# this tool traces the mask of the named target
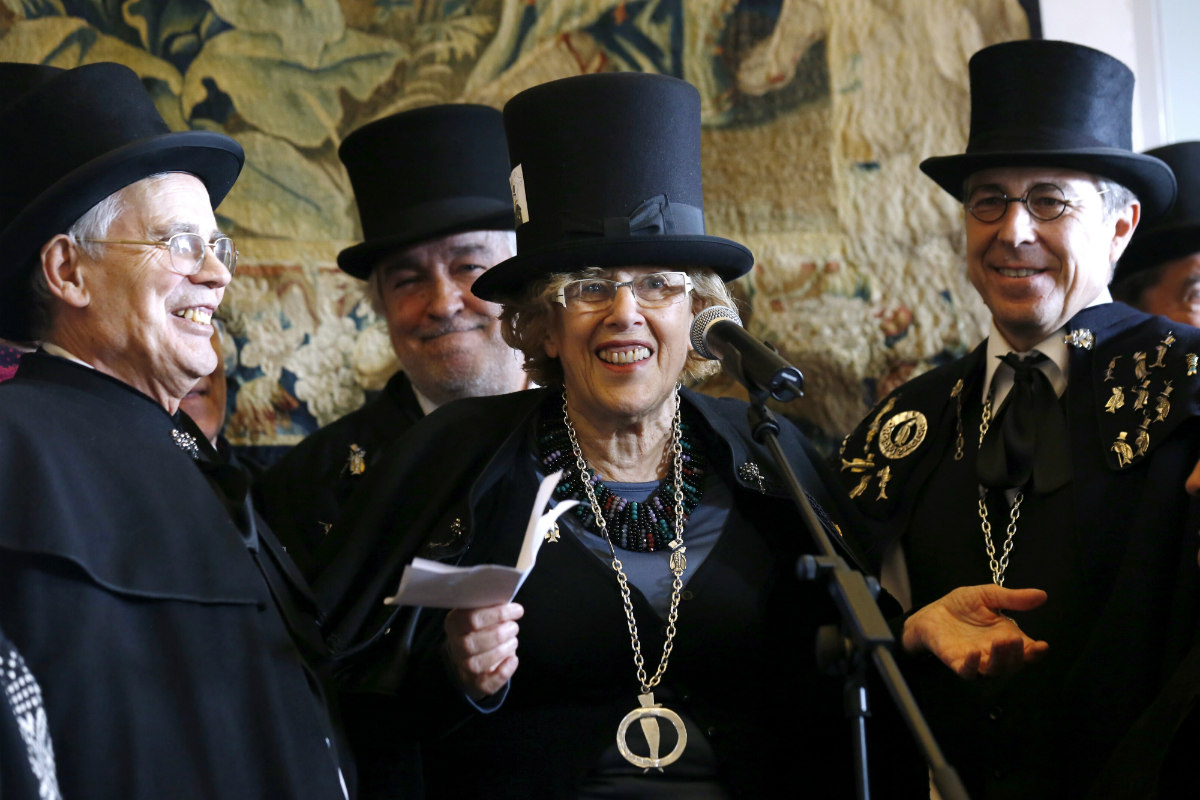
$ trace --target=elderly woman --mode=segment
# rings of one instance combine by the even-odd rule
[[[812,655],[815,628],[834,617],[822,587],[797,580],[794,564],[811,545],[765,451],[750,439],[744,402],[707,397],[680,387],[714,371],[688,345],[692,319],[705,306],[732,304],[724,282],[748,272],[753,256],[738,243],[705,235],[699,181],[699,93],[681,80],[642,74],[607,74],[566,79],[525,91],[505,107],[518,219],[518,255],[480,276],[474,292],[502,304],[504,333],[541,389],[450,404],[419,424],[359,496],[350,517],[331,531],[318,590],[330,611],[327,628],[341,643],[358,642],[346,666],[375,689],[396,689],[403,671],[407,697],[443,719],[469,709],[463,723],[444,736],[426,715],[425,779],[433,797],[765,797],[788,781],[821,797],[853,795],[848,728],[842,716],[839,681],[817,675]],[[539,480],[561,470],[554,501],[577,500],[542,546],[537,565],[511,605],[381,618],[378,602],[414,554],[460,564],[514,564]],[[828,493],[816,454],[795,428],[785,423],[781,442],[834,532],[841,503]],[[881,760],[895,752],[895,741],[874,753]],[[887,796],[904,794],[892,781]]]

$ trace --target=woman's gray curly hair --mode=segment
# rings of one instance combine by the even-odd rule
[[[572,272],[551,274],[529,284],[514,298],[505,302],[500,315],[502,337],[509,345],[523,353],[524,368],[534,382],[543,386],[562,385],[563,371],[559,359],[547,356],[544,346],[548,335],[557,293],[564,286],[574,280],[605,276],[608,270],[596,266]],[[684,271],[691,277],[693,288],[691,300],[693,314],[713,305],[736,306],[724,282],[708,267],[667,268],[662,271]],[[686,384],[694,383],[717,372],[720,367],[719,362],[705,359],[690,350],[679,379]]]

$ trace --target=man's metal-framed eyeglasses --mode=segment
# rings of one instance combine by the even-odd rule
[[[1077,202],[1078,198],[1068,199],[1062,189],[1055,184],[1043,183],[1031,187],[1024,196],[1010,197],[994,187],[982,187],[973,191],[965,204],[967,211],[979,221],[987,223],[997,222],[1004,217],[1010,204],[1015,202],[1023,204],[1031,217],[1038,221],[1048,222],[1059,218]],[[1096,195],[1103,195],[1107,190],[1097,190]]]
[[[233,276],[237,266],[238,252],[232,240],[223,236],[212,242],[207,242],[204,237],[197,233],[176,233],[166,240],[123,240],[101,239],[81,239],[81,241],[104,244],[115,244],[159,247],[168,250],[172,270],[180,275],[189,276],[197,274],[200,270],[207,248],[211,248],[214,255]]]
[[[610,307],[621,287],[629,287],[639,305],[645,308],[661,308],[677,303],[694,290],[690,276],[684,272],[657,272],[638,276],[628,281],[617,281],[600,277],[579,279],[568,283],[559,289],[554,301],[568,309],[586,311],[604,310]]]

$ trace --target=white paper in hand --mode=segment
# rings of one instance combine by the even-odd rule
[[[396,594],[384,600],[387,605],[421,606],[435,608],[479,608],[506,603],[512,600],[535,564],[537,554],[546,535],[561,514],[578,503],[573,500],[561,501],[553,510],[543,512],[561,476],[561,470],[545,477],[539,486],[516,566],[485,565],[458,567],[416,557],[405,569]]]

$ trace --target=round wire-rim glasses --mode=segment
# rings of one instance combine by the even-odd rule
[[[693,285],[689,274],[679,271],[646,273],[627,281],[617,281],[601,277],[585,278],[568,282],[560,288],[554,301],[568,309],[576,308],[591,310],[600,310],[608,307],[613,303],[620,287],[629,287],[639,305],[646,308],[660,308],[677,303],[693,291]]]
[[[1033,185],[1023,196],[1011,197],[994,187],[981,187],[972,192],[965,205],[968,212],[979,221],[987,223],[997,222],[1005,216],[1010,204],[1015,202],[1023,204],[1032,218],[1044,222],[1052,221],[1062,216],[1079,198],[1068,199],[1061,187],[1047,182]],[[1095,191],[1097,196],[1105,194],[1108,189]]]
[[[214,256],[223,264],[232,276],[236,271],[238,252],[232,240],[228,237],[222,236],[209,243],[198,233],[184,232],[175,234],[165,240],[141,240],[81,239],[80,241],[104,244],[115,244],[158,247],[168,250],[173,271],[184,276],[196,275],[200,270],[207,248],[211,248]]]

